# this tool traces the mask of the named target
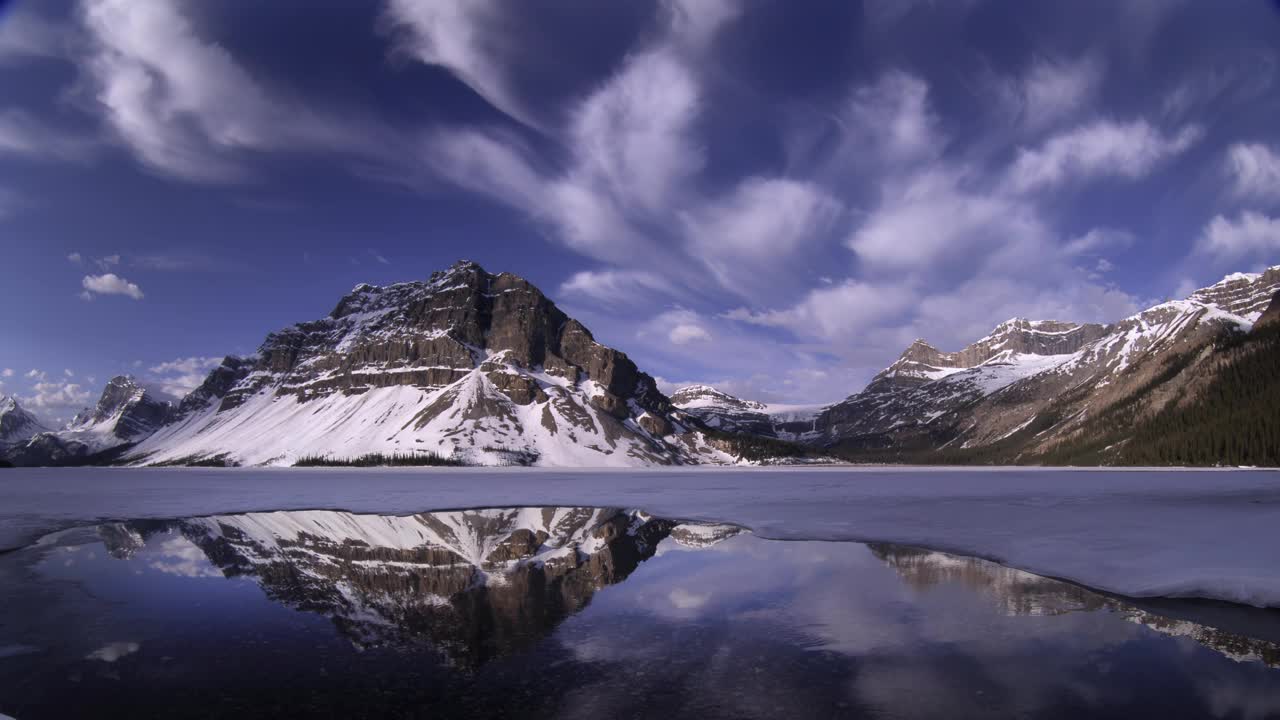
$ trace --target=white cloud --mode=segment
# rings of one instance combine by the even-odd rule
[[[29,379],[36,379],[43,380],[46,376],[45,372],[41,370],[33,368],[26,373],[25,377]]]
[[[85,294],[91,298],[93,294],[116,295],[124,295],[136,300],[142,300],[144,295],[138,285],[112,273],[107,273],[100,275],[88,275],[81,279]]]
[[[657,46],[628,60],[624,67],[583,103],[574,114],[572,133],[579,165],[577,173],[587,187],[601,181],[616,199],[652,211],[666,208],[669,194],[678,191],[680,183],[704,165],[703,149],[692,139],[690,128],[700,108],[699,88],[691,70],[678,55],[665,46]]]
[[[151,372],[160,374],[206,372],[220,365],[222,358],[213,356],[203,357],[191,356],[161,363],[150,367]]]
[[[1125,230],[1110,228],[1093,228],[1084,234],[1068,240],[1063,249],[1064,254],[1071,256],[1084,255],[1094,255],[1107,251],[1127,249],[1137,240],[1133,234]]]
[[[193,356],[173,360],[150,366],[149,371],[154,376],[149,379],[159,386],[160,390],[173,397],[183,397],[204,382],[209,372],[221,364],[223,358],[211,356],[204,357]]]
[[[790,261],[825,236],[841,213],[841,203],[816,185],[789,179],[752,177],[739,184],[727,198],[707,204],[683,216],[685,231],[693,252],[725,288],[748,297],[758,297],[765,288],[778,282],[778,273]]]
[[[5,368],[2,370],[0,370],[0,377],[8,378],[9,377],[13,377],[14,371],[10,368]]]
[[[418,2],[414,0],[388,0],[383,15],[383,24],[392,31],[398,51],[426,64],[446,68],[498,110],[526,124],[536,125],[530,113],[513,88],[503,67],[511,61],[507,54],[515,42],[504,23],[505,12],[494,0],[434,0],[430,2]]]
[[[1081,126],[1053,137],[1038,148],[1022,148],[1008,173],[1007,182],[1011,190],[1020,192],[1055,186],[1074,180],[1102,177],[1113,177],[1133,180],[1145,176],[1159,163],[1184,151],[1200,138],[1201,130],[1196,126],[1186,126],[1174,133],[1166,134],[1143,120],[1126,123],[1100,121]]]
[[[92,394],[77,383],[69,382],[45,381],[41,373],[40,380],[31,387],[31,394],[20,399],[23,405],[39,410],[43,413],[59,417],[73,413],[92,402]]]
[[[901,71],[891,71],[882,75],[875,84],[861,87],[854,92],[839,121],[842,125],[842,147],[832,155],[839,164],[864,165],[868,158],[877,157],[899,168],[908,163],[933,159],[942,149],[937,117],[929,105],[928,86],[921,78]]]
[[[683,588],[675,588],[668,594],[668,598],[673,607],[680,610],[695,610],[705,605],[711,599],[711,593],[695,593]]]
[[[1275,201],[1280,200],[1280,153],[1268,146],[1260,143],[1238,143],[1230,146],[1227,151],[1226,167],[1233,184],[1233,191],[1238,197]]]
[[[694,49],[700,49],[712,41],[722,27],[739,15],[742,9],[741,1],[736,0],[667,0],[666,9],[673,16],[671,21],[673,34]]]
[[[1104,65],[1095,57],[1088,56],[1069,61],[1042,59],[1035,62],[1021,80],[1021,118],[1024,125],[1033,129],[1046,127],[1071,116],[1084,107],[1093,98],[1102,82]]]
[[[112,642],[90,653],[85,659],[98,660],[109,663],[113,663],[126,656],[137,652],[140,648],[140,644],[136,642]]]
[[[74,264],[81,264],[83,261],[83,256],[78,252],[72,252],[67,257],[68,261]]]
[[[1018,126],[1028,132],[1036,132],[1056,126],[1082,113],[1097,94],[1102,82],[1104,65],[1098,56],[1084,55],[1074,59],[1058,58],[1037,58],[1020,76],[991,78],[991,90],[997,101],[991,108],[997,113],[996,122],[1006,122]]]
[[[852,280],[837,285],[825,286],[813,290],[799,303],[787,309],[755,312],[740,307],[726,314],[727,318],[760,326],[784,328],[798,336],[844,342],[853,341],[859,333],[870,328],[890,323],[901,316],[915,297],[903,287],[891,285],[878,285]]]
[[[163,172],[196,181],[224,181],[242,177],[242,171],[232,162],[218,155],[217,149],[247,148],[264,144],[260,126],[272,122],[274,111],[261,89],[221,46],[198,39],[192,26],[173,3],[165,1],[134,3],[121,0],[87,0],[83,6],[84,21],[95,43],[89,65],[97,86],[97,96],[112,127],[144,164]]]
[[[63,373],[65,377],[69,377],[67,378],[73,377],[74,373],[69,369],[64,369]]]
[[[586,298],[598,303],[611,304],[626,304],[636,302],[637,296],[656,294],[672,295],[678,293],[673,285],[658,275],[644,271],[622,270],[589,270],[577,272],[560,285],[560,293],[568,296]]]
[[[633,269],[662,265],[669,274],[693,275],[687,263],[663,261],[675,257],[670,232],[680,208],[700,202],[688,181],[705,166],[704,150],[692,131],[703,105],[702,90],[694,71],[696,42],[709,40],[715,22],[725,22],[732,14],[697,5],[668,6],[665,28],[648,45],[628,56],[618,70],[569,110],[567,126],[554,130],[568,152],[567,160],[551,171],[514,135],[497,130],[442,131],[431,135],[422,155],[438,175],[458,185],[492,197],[529,215],[551,230],[555,239],[573,250],[597,260]],[[484,62],[501,63],[500,54],[490,54]]]
[[[845,241],[857,259],[856,274],[841,281],[817,283],[799,301],[771,309],[737,308],[724,317],[751,325],[785,329],[802,340],[810,338],[821,352],[836,355],[843,378],[876,371],[918,336],[944,347],[959,349],[1011,316],[1088,321],[1113,321],[1138,309],[1134,297],[1089,278],[1109,265],[1094,262],[1081,269],[1079,259],[1126,248],[1135,241],[1130,232],[1098,227],[1076,238],[1063,238],[1053,227],[1040,204],[1046,197],[1010,191],[1012,183],[1002,180],[1012,169],[983,166],[977,158],[943,153],[950,141],[936,126],[923,80],[897,75],[892,82],[878,81],[870,91],[855,92],[855,98],[881,97],[848,116],[838,155],[849,163],[860,157],[873,168],[877,198]],[[1114,172],[1095,153],[1091,136],[1067,133],[1045,144],[1045,165],[1060,165],[1055,181]],[[1165,137],[1152,131],[1163,142],[1160,152],[1172,152],[1191,140]],[[1150,163],[1151,151],[1126,156]],[[903,132],[892,131],[896,119]]]
[[[711,341],[711,334],[701,325],[689,323],[682,323],[673,326],[668,336],[669,340],[674,344],[679,345],[683,345],[695,342]]]
[[[90,51],[83,61],[108,125],[143,165],[155,171],[194,182],[234,182],[248,176],[238,152],[289,149],[307,149],[356,153],[366,159],[388,159],[401,151],[387,140],[385,129],[356,117],[342,117],[287,100],[281,91],[269,91],[221,45],[201,38],[179,3],[171,1],[84,0],[81,13]]]
[[[956,270],[1002,250],[1024,249],[1024,254],[1049,243],[1049,233],[1034,207],[979,187],[970,188],[967,175],[963,172],[943,165],[885,183],[881,205],[873,210],[846,243],[863,262],[873,267],[896,271],[910,270],[923,272],[954,274]]]
[[[1252,211],[1244,211],[1233,219],[1220,215],[1214,217],[1203,230],[1196,247],[1200,253],[1211,256],[1219,262],[1238,261],[1245,258],[1256,258],[1273,260],[1280,251],[1280,219]]]
[[[153,569],[166,574],[192,578],[205,577],[223,577],[223,573],[211,563],[207,555],[194,543],[182,536],[173,536],[161,542],[149,561],[148,566]]]

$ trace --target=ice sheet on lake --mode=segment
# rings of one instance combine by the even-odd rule
[[[644,470],[416,469],[389,470],[307,469],[253,470],[171,469],[48,469],[0,471],[0,548],[17,548],[50,531],[97,521],[286,509],[340,509],[358,512],[403,513],[484,506],[577,505],[637,507],[665,517],[738,523],[770,538],[880,541],[914,545],[989,558],[1011,566],[1130,596],[1206,597],[1262,606],[1280,606],[1280,472],[1230,471],[858,468]]]

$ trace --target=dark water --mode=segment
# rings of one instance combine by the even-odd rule
[[[730,526],[684,524],[627,511],[581,508],[528,508],[393,516],[290,512],[113,524],[62,533],[37,546],[0,557],[0,713],[20,720],[104,717],[506,717],[629,718],[847,717],[1280,718],[1280,613],[1217,604],[1123,600],[979,560],[896,546],[764,540]]]

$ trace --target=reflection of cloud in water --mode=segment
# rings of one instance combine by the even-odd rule
[[[98,660],[109,663],[112,663],[126,656],[136,652],[140,649],[140,644],[136,642],[120,642],[112,642],[90,653],[85,659]]]
[[[168,574],[192,578],[203,577],[223,577],[223,573],[212,565],[202,549],[181,535],[175,535],[161,542],[157,548],[156,557],[147,564],[150,568]]]
[[[675,588],[669,593],[668,597],[672,605],[681,610],[697,609],[704,605],[711,598],[711,593],[695,594],[683,588]]]
[[[8,645],[0,646],[0,659],[39,652],[40,648],[33,646],[16,644],[14,645]]]

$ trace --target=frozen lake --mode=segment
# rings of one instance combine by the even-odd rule
[[[1280,611],[1201,601],[1126,599],[978,559],[887,543],[766,540],[732,524],[688,522],[618,507],[519,507],[388,515],[306,510],[115,522],[69,530],[0,558],[0,716],[37,720],[83,717],[176,718],[368,717],[673,718],[813,717],[1268,718],[1280,713]]]
[[[548,505],[637,507],[664,517],[736,523],[751,529],[757,537],[793,540],[845,540],[897,543],[992,559],[1006,565],[1133,597],[1205,597],[1261,606],[1280,605],[1280,472],[1220,471],[894,468],[616,470],[444,469],[369,470],[48,469],[0,471],[0,548],[19,548],[54,530],[97,522],[287,509],[333,509],[367,513],[402,514],[449,508]]]

